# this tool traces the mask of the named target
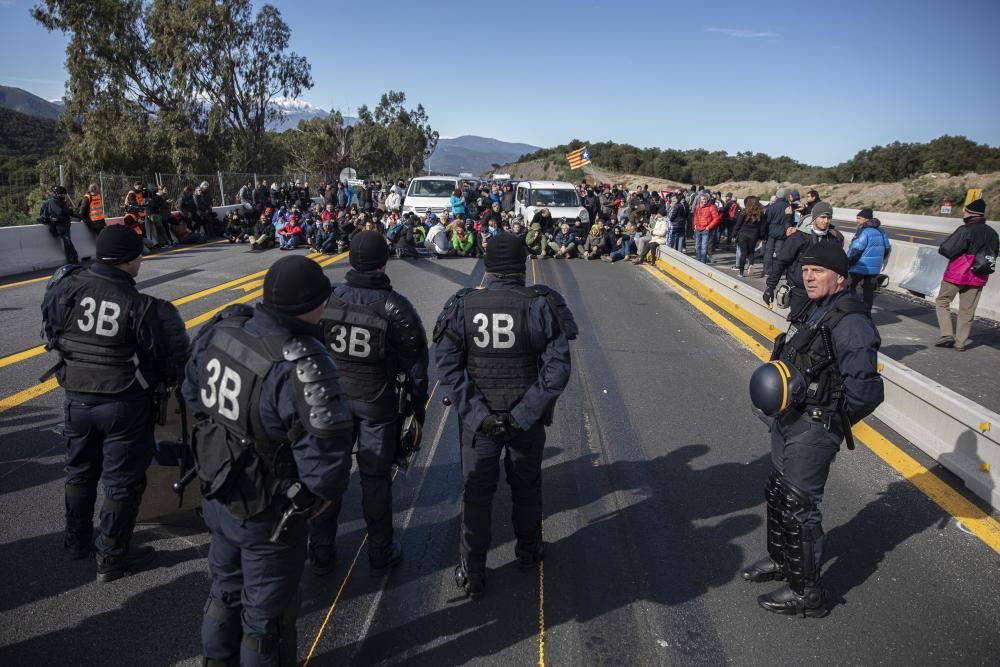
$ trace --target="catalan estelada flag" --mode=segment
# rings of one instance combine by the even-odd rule
[[[568,161],[570,168],[574,170],[591,163],[589,152],[586,146],[582,148],[566,154],[566,158]]]

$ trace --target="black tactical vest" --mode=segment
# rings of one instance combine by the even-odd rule
[[[286,441],[273,442],[259,420],[259,400],[264,379],[274,364],[283,361],[282,345],[290,337],[286,334],[258,337],[247,333],[242,329],[247,317],[231,317],[216,323],[211,341],[199,359],[198,411],[209,416],[195,426],[194,450],[204,498],[221,500],[238,519],[251,518],[271,505],[279,480],[297,478],[297,469]]]
[[[529,309],[531,300],[539,295],[531,288],[479,289],[464,297],[464,325],[467,372],[485,397],[492,412],[509,412],[537,379],[540,352],[532,347],[529,332]]]
[[[87,393],[112,394],[124,391],[137,381],[143,390],[149,387],[151,369],[147,360],[140,357],[136,330],[151,302],[130,285],[100,276],[90,271],[78,271],[66,277],[63,298],[64,327],[56,345],[66,366],[60,374],[61,385],[67,390]]]
[[[800,371],[806,381],[807,387],[805,403],[802,412],[824,417],[841,411],[841,403],[844,397],[843,379],[839,371],[832,335],[833,330],[843,317],[851,313],[867,314],[867,307],[856,299],[849,297],[841,299],[831,308],[817,318],[793,324],[775,346],[771,359],[779,359],[791,364]]]
[[[322,326],[326,344],[336,362],[342,385],[351,399],[370,402],[379,397],[386,387],[391,376],[387,363],[387,354],[389,323],[384,312],[384,301],[364,305],[347,303],[333,294],[322,316]]]

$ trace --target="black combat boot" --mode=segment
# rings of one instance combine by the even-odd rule
[[[318,576],[324,576],[333,571],[336,560],[336,553],[333,544],[317,544],[310,542],[308,546],[308,559],[312,572]]]
[[[153,547],[148,545],[143,545],[136,547],[129,547],[123,555],[119,556],[97,555],[97,581],[103,583],[111,582],[138,571],[155,557],[155,551]]]
[[[456,585],[465,592],[466,596],[472,600],[479,600],[483,598],[485,586],[485,575],[477,573],[470,573],[464,557],[458,566],[456,566],[454,573]]]
[[[744,580],[758,583],[772,581],[785,581],[785,575],[782,566],[777,563],[770,556],[766,556],[740,571]]]
[[[517,558],[517,566],[522,570],[531,570],[535,568],[536,564],[544,560],[545,556],[545,549],[543,543],[539,543],[537,547],[533,549],[523,549],[519,547],[514,550]]]
[[[825,617],[829,612],[825,605],[825,595],[817,580],[816,585],[804,587],[801,593],[797,592],[787,585],[768,594],[759,596],[758,601],[759,605],[766,610],[778,614],[817,618]]]
[[[369,572],[371,576],[376,577],[382,575],[399,564],[402,558],[402,547],[400,542],[393,542],[379,554],[375,554],[369,553]]]

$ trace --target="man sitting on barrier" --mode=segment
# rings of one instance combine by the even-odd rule
[[[843,440],[853,450],[852,425],[872,413],[884,398],[883,381],[877,370],[877,353],[881,341],[867,309],[847,287],[848,262],[845,252],[831,243],[815,243],[806,250],[801,258],[803,283],[810,302],[795,318],[787,332],[776,339],[771,361],[756,370],[750,380],[751,402],[770,426],[773,467],[765,486],[767,556],[742,570],[743,579],[754,582],[787,581],[787,585],[757,599],[762,608],[778,614],[820,617],[827,615],[820,578],[824,537],[820,507],[831,465]]]

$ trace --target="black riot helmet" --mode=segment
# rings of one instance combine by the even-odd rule
[[[752,374],[749,385],[751,403],[767,417],[775,417],[790,407],[799,404],[805,399],[807,386],[804,378],[795,367],[781,360],[773,360],[762,365]]]

